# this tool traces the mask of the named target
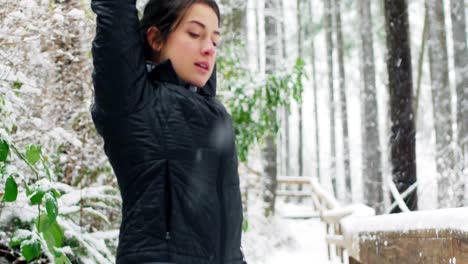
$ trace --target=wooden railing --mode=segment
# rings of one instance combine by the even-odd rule
[[[325,190],[319,183],[317,179],[310,177],[284,176],[286,177],[278,177],[278,185],[295,185],[302,184],[308,189],[301,191],[291,191],[277,190],[277,196],[302,197],[312,197],[313,205],[318,212],[321,219],[326,225],[326,235],[325,239],[327,244],[327,251],[329,260],[335,260],[337,257],[343,264],[345,259],[345,245],[340,222],[342,218],[351,215],[355,211],[354,207],[348,207],[342,208],[336,199]]]
[[[283,177],[278,177],[277,181],[279,186],[276,193],[277,196],[288,197],[311,197],[312,193],[308,190],[300,190],[302,191],[294,190],[286,190],[280,187],[283,187],[290,186],[288,187],[304,186],[304,184],[307,189],[310,183],[310,177],[292,176],[281,176]]]

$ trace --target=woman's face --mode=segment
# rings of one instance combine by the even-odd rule
[[[203,87],[210,77],[213,71],[216,58],[216,44],[218,43],[220,36],[218,24],[218,18],[215,12],[207,4],[196,3],[189,8],[178,27],[169,35],[167,41],[161,45],[157,63],[170,59],[177,75],[183,80],[198,87]]]

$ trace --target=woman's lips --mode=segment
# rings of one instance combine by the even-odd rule
[[[195,64],[195,65],[199,71],[201,71],[203,73],[207,73],[209,71],[209,67],[208,63],[202,62],[198,62],[196,63]]]

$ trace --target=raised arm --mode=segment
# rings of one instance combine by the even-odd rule
[[[94,70],[92,75],[95,92],[95,105],[108,114],[122,114],[129,113],[135,110],[142,97],[142,93],[149,90],[144,89],[148,84],[143,51],[143,43],[138,31],[139,25],[136,6],[136,0],[92,0],[91,5],[92,11],[97,14],[96,23],[96,35],[92,43],[92,50]]]

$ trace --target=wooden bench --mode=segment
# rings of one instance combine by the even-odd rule
[[[445,209],[430,211],[425,211],[368,217],[346,218],[342,223],[344,230],[345,245],[350,255],[350,264],[370,264],[374,263],[389,264],[444,263],[453,264],[468,263],[468,208],[458,208],[454,209]]]
[[[363,239],[359,244],[360,251],[359,254],[359,263],[405,264],[420,263],[447,263],[451,264],[460,263],[468,263],[468,232],[450,229],[440,230],[428,229],[430,230],[415,230],[403,233],[399,232],[369,232],[366,237],[376,239]]]

